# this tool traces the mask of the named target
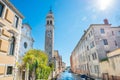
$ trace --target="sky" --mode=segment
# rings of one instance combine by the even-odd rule
[[[120,5],[120,0],[10,0],[17,9],[23,14],[25,18],[24,17],[23,23],[28,23],[31,25],[32,29],[32,35],[35,41],[34,44],[34,48],[44,50],[45,38],[45,32],[46,16],[48,13],[50,9],[50,6],[52,6],[52,10],[54,15],[55,23],[55,34],[54,32],[55,37],[54,41],[55,41],[54,45],[54,49],[59,51],[59,54],[63,56],[62,57],[63,61],[67,64],[68,67],[70,64],[70,56],[73,50],[77,44],[84,32],[85,29],[86,31],[90,24],[103,24],[103,19],[107,18],[110,24],[112,24],[113,28],[115,26],[120,26],[120,8],[119,3]]]

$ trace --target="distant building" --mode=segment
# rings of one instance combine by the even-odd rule
[[[107,20],[106,18],[104,21],[104,24],[91,24],[89,28],[85,31],[82,37],[79,41],[78,43],[72,52],[71,57],[71,63],[72,71],[76,73],[82,74],[86,74],[90,75],[94,77],[101,77],[100,62],[103,59],[107,57],[107,53],[108,53],[118,48],[120,48],[120,27],[112,27]]]
[[[17,68],[17,64],[16,64],[18,60],[19,49],[20,45],[19,46],[20,42],[20,34],[22,23],[22,19],[24,18],[22,14],[11,4],[9,0],[0,0],[0,80],[17,80],[17,73],[18,69]]]
[[[71,67],[69,68],[73,71],[72,72],[80,74],[78,73],[80,73],[79,70],[78,68],[77,70],[77,66],[79,63],[78,62],[79,58],[78,60],[79,57],[73,53],[72,53],[70,57],[70,63]]]
[[[59,65],[59,71],[62,72],[62,56],[60,56]]]
[[[55,68],[56,74],[59,74],[60,70],[59,72],[59,64],[60,58],[58,50],[54,50],[55,63]]]
[[[29,24],[28,23],[24,23],[26,24],[23,24],[21,30],[21,35],[20,46],[19,53],[20,51],[18,58],[18,63],[21,64],[23,56],[24,56],[26,52],[33,48],[33,43],[34,41],[31,35],[31,30],[32,30]],[[21,79],[25,80],[25,75],[27,75],[25,71],[25,69],[21,74],[21,71],[18,71],[18,73],[19,77],[17,77],[21,80],[23,80]]]
[[[62,70],[63,72],[66,68],[66,63],[62,62]]]
[[[55,63],[55,71],[57,76],[60,72],[62,72],[62,59],[58,51],[59,50],[54,50]]]
[[[120,80],[120,48],[119,48],[115,50],[114,50],[111,52],[107,53],[107,58],[100,62],[100,68],[102,76],[103,79],[106,80],[110,79],[111,80]]]

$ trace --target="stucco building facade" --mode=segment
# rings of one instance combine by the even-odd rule
[[[19,51],[18,60],[19,65],[23,64],[22,63],[22,59],[26,52],[33,48],[33,45],[34,41],[31,35],[31,30],[32,30],[31,26],[27,23],[23,23],[25,24],[22,24],[21,30],[21,34],[19,35],[21,35],[20,42],[20,47]],[[17,80],[27,80],[28,73],[27,70],[22,70],[24,71],[18,70],[18,76]]]
[[[104,24],[91,24],[89,28],[86,30],[76,46],[72,52],[71,56],[72,70],[73,72],[81,74],[86,74],[90,75],[94,77],[101,77],[100,62],[103,59],[107,57],[107,53],[108,53],[120,47],[120,26],[116,27],[110,26],[112,25],[108,23],[107,19],[105,19],[104,22]]]
[[[17,74],[16,74],[18,70],[17,67],[16,62],[17,64],[18,58],[19,50],[20,44],[19,46],[20,42],[20,36],[22,23],[22,19],[24,18],[22,14],[8,1],[10,0],[0,0],[0,80],[17,80]]]
[[[120,67],[120,63],[119,65],[120,59],[120,48],[119,48],[117,49],[116,49],[108,53],[107,54],[107,58],[103,61],[100,62],[100,68],[102,76],[103,79],[108,80],[108,79],[111,80],[120,80],[120,68],[119,70]]]
[[[19,60],[21,60],[21,57],[23,57],[25,53],[29,50],[33,48],[33,45],[34,41],[31,35],[31,30],[32,30],[31,26],[27,23],[24,23],[22,26],[21,30],[21,34],[20,45],[20,49],[19,53],[20,51],[19,56]],[[19,61],[19,62],[20,62],[21,61]]]
[[[54,50],[55,63],[55,72],[57,76],[60,72],[62,72],[62,59],[58,51],[59,50]]]
[[[62,70],[63,72],[66,68],[66,63],[64,62],[62,62]]]

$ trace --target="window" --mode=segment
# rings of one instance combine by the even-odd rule
[[[106,51],[106,53],[109,53],[111,51]]]
[[[47,24],[48,26],[49,22],[47,19]]]
[[[94,48],[95,44],[94,46],[94,41],[92,41],[92,45]]]
[[[10,51],[9,55],[14,55],[15,43],[15,37],[12,37],[10,45]]]
[[[115,46],[117,46],[117,42],[115,40]]]
[[[11,75],[13,71],[13,67],[12,66],[8,66],[7,69],[7,75]]]
[[[27,46],[27,42],[24,42],[24,47],[26,50]]]
[[[92,36],[92,31],[90,31],[90,32]]]
[[[89,66],[90,70],[91,74],[92,72],[92,66]]]
[[[52,54],[50,51],[49,54]]]
[[[104,45],[108,45],[108,43],[107,39],[103,39],[103,41]]]
[[[99,73],[99,69],[98,65],[96,65],[94,66],[95,72],[95,73]]]
[[[87,38],[86,36],[86,40],[87,42]]]
[[[14,27],[16,27],[17,29],[19,19],[16,15],[14,19]]]
[[[94,54],[92,54],[92,57],[94,61]]]
[[[50,20],[50,24],[52,25],[52,20]]]
[[[88,59],[90,62],[91,60],[90,55],[89,54]]]
[[[87,46],[87,50],[89,50],[89,46]]]
[[[97,56],[95,52],[93,55],[92,53],[93,60],[97,59]]]
[[[24,27],[25,26],[22,26],[22,30]]]
[[[114,35],[114,31],[112,31],[112,35]]]
[[[94,46],[94,41],[93,40],[90,44],[90,46],[92,49],[95,45]]]
[[[97,59],[97,55],[98,54],[94,53],[94,59]]]
[[[120,36],[120,32],[119,30],[119,34]]]
[[[0,16],[1,18],[4,6],[1,2],[0,4]]]
[[[90,38],[90,34],[89,32],[89,36]]]
[[[100,30],[103,35],[105,33],[104,29],[102,29]]]

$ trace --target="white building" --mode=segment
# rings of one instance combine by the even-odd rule
[[[87,29],[82,37],[75,48],[72,53],[75,53],[73,54],[77,56],[75,58],[78,60],[76,61],[71,61],[75,63],[76,63],[75,69],[80,71],[80,74],[88,74],[95,77],[101,77],[100,70],[101,72],[100,68],[100,64],[99,66],[100,61],[106,58],[107,57],[107,53],[113,51],[115,49],[120,47],[120,27],[112,27],[108,22],[106,18],[104,21],[104,24],[91,24],[89,28]],[[73,57],[74,59],[74,56]]]
[[[34,41],[31,35],[31,30],[32,30],[29,24],[25,23],[25,25],[24,23],[21,29],[21,34],[20,47],[20,52],[19,56],[23,56],[27,51],[33,48],[33,43]]]
[[[23,56],[24,56],[26,52],[33,48],[33,43],[34,41],[31,35],[31,30],[32,30],[29,24],[26,23],[22,25],[21,32],[20,46],[18,60],[19,64],[21,64]],[[22,73],[18,73],[18,75],[20,79],[18,80],[21,80],[21,78],[20,76],[24,74],[24,76],[22,76],[22,79],[25,80],[26,80],[25,77],[26,75],[27,77],[27,72],[26,74],[24,70]],[[19,72],[20,72],[20,71],[19,70]]]

